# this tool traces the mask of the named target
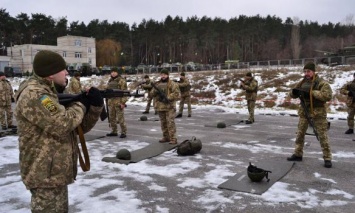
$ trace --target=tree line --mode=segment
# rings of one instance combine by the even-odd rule
[[[131,65],[136,66],[140,64],[158,65],[164,63],[185,63],[192,61],[196,63],[211,64],[223,63],[227,60],[252,61],[308,58],[317,56],[316,50],[335,52],[343,47],[355,44],[355,28],[352,15],[346,17],[347,23],[336,23],[318,24],[318,22],[300,20],[296,17],[283,20],[276,16],[261,17],[260,15],[250,16],[241,15],[227,20],[220,18],[210,18],[205,16],[201,18],[194,16],[186,18],[168,16],[162,21],[150,20],[143,19],[140,24],[134,23],[131,27],[127,23],[116,21],[110,23],[106,20],[93,19],[87,25],[83,22],[77,21],[69,23],[66,17],[55,18],[39,13],[31,14],[21,13],[12,18],[6,10],[0,8],[0,55],[7,55],[6,48],[11,45],[32,44],[56,45],[57,37],[68,35],[91,37],[96,38],[97,60],[97,66],[109,65],[116,66]]]

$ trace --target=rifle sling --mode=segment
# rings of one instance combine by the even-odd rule
[[[84,159],[83,159],[80,148],[78,143],[76,143],[78,152],[80,165],[83,171],[85,172],[90,170],[90,161],[89,154],[87,149],[85,140],[83,131],[81,126],[80,124],[77,128],[77,130],[81,146]]]

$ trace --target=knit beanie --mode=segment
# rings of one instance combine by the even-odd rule
[[[169,71],[166,69],[162,69],[160,73],[163,74],[169,75]]]
[[[251,72],[247,72],[249,73],[246,73],[247,78],[248,77],[252,77],[252,73]]]
[[[185,76],[185,73],[183,72],[179,75],[181,76]]]
[[[306,69],[310,70],[315,71],[315,64],[312,62],[307,63],[304,67],[304,71]]]
[[[33,67],[34,71],[38,76],[43,77],[47,77],[66,69],[66,63],[64,59],[59,54],[52,51],[46,50],[41,50],[35,55],[33,63]]]

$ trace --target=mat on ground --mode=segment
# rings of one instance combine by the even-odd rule
[[[247,171],[247,163],[246,166],[245,171],[241,172],[230,178],[226,181],[219,185],[217,188],[250,193],[254,194],[258,194],[260,195],[266,191],[276,182],[286,175],[292,168],[295,162],[290,162],[283,159],[277,158],[279,159],[269,159],[257,162],[252,162],[256,167],[273,172],[268,174],[269,181],[268,183],[265,177],[261,182],[252,182],[248,176]]]
[[[97,135],[89,134],[85,134],[84,136],[86,141],[91,141],[97,139],[103,138],[106,136],[102,135]]]
[[[217,127],[217,124],[221,122],[226,124],[226,128],[228,126],[236,125],[240,124],[245,123],[246,120],[236,119],[231,119],[227,120],[214,122],[212,122],[208,124],[203,125],[206,127]]]
[[[118,163],[125,164],[134,163],[147,159],[154,157],[163,153],[170,150],[174,149],[177,145],[173,145],[168,143],[162,143],[154,142],[143,148],[136,150],[131,151],[131,159],[129,160],[124,160],[118,159],[115,157],[105,157],[101,160],[105,162]]]

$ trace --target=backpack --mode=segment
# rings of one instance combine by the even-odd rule
[[[193,137],[189,140],[186,140],[179,144],[176,149],[178,155],[182,156],[193,155],[199,152],[202,148],[202,144],[200,140],[195,137]]]

